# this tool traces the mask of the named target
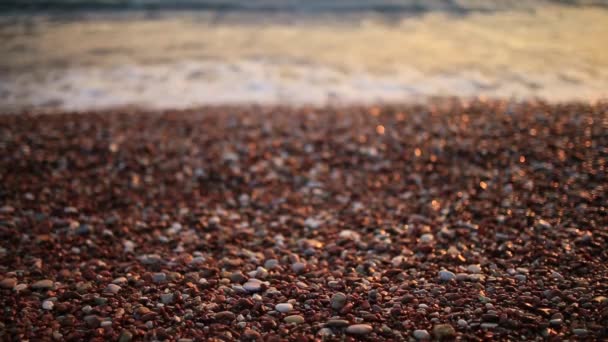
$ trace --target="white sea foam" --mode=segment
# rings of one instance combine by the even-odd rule
[[[608,54],[603,41],[608,35],[608,11],[597,8],[544,6],[531,11],[502,11],[456,16],[443,13],[434,13],[396,20],[371,16],[354,19],[296,17],[286,20],[269,20],[245,18],[220,19],[207,15],[169,15],[158,18],[138,17],[94,17],[83,20],[51,20],[43,16],[16,19],[14,25],[0,25],[0,31],[6,39],[1,47],[0,108],[14,110],[30,107],[76,109],[102,108],[130,105],[153,108],[181,108],[209,104],[255,103],[264,104],[302,104],[399,102],[422,101],[431,97],[458,96],[463,97],[540,98],[552,101],[608,99]]]

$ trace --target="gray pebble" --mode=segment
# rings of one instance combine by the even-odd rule
[[[422,330],[414,330],[413,335],[417,340],[429,340],[431,337],[428,331],[426,330],[420,329]]]
[[[258,292],[262,290],[262,282],[256,279],[251,279],[247,281],[243,286],[244,289],[249,292]]]
[[[294,273],[298,274],[304,272],[304,271],[306,268],[306,264],[302,262],[296,262],[292,264],[292,269]]]
[[[273,269],[279,265],[279,261],[276,259],[268,259],[264,264],[264,268],[268,270],[269,270]]]
[[[172,293],[164,293],[160,295],[161,302],[164,304],[169,304],[173,303],[174,299],[174,294]]]
[[[157,283],[161,283],[165,282],[167,278],[165,273],[161,272],[160,272],[152,274],[152,278],[153,282]]]
[[[336,310],[338,310],[342,309],[345,305],[347,300],[347,296],[343,293],[339,292],[334,294],[331,298],[331,307]]]
[[[293,310],[293,305],[289,303],[280,303],[275,306],[275,310],[279,312],[284,313],[289,312]]]
[[[445,270],[441,270],[438,274],[440,280],[443,281],[449,281],[456,278],[456,275],[453,273],[449,271]]]

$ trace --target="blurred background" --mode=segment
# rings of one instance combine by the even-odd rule
[[[135,106],[147,108],[182,108],[208,104],[269,104],[312,105],[424,101],[437,97],[458,96],[462,97],[539,98],[551,101],[595,100],[608,98],[608,1],[576,0],[566,1],[378,0],[2,0],[0,6],[0,110],[11,111],[30,108],[95,109],[122,106]]]

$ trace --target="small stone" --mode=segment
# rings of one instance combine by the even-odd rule
[[[414,330],[413,335],[417,340],[430,340],[431,338],[431,336],[427,330],[420,329],[422,330]]]
[[[481,328],[486,329],[492,329],[497,327],[498,325],[498,323],[491,323],[485,322],[480,324]]]
[[[106,288],[104,290],[105,293],[109,293],[114,294],[118,293],[121,289],[121,287],[115,284],[108,284]]]
[[[225,321],[233,321],[236,317],[236,316],[233,312],[229,311],[223,311],[215,314],[215,318],[218,320]]]
[[[231,273],[230,278],[231,282],[240,284],[244,283],[247,279],[243,274],[242,272],[238,271]]]
[[[45,310],[52,310],[54,306],[54,305],[53,301],[48,300],[44,300],[42,304],[42,308]]]
[[[264,264],[264,268],[268,270],[271,270],[275,268],[279,265],[279,261],[276,259],[268,259]]]
[[[527,279],[526,275],[518,274],[514,276],[515,279],[521,282],[525,282]]]
[[[464,328],[466,328],[468,325],[467,321],[463,319],[459,319],[457,323],[459,327]]]
[[[563,320],[559,318],[555,318],[557,319],[551,319],[549,323],[550,323],[551,326],[558,327],[562,325]]]
[[[339,233],[339,237],[343,239],[346,239],[355,241],[359,241],[360,239],[360,234],[352,230],[343,230]]]
[[[449,339],[454,337],[456,333],[455,329],[449,324],[439,324],[434,326],[433,330],[433,334],[438,340]]]
[[[96,315],[88,315],[83,318],[87,325],[92,328],[97,328],[100,324],[101,323],[101,319]]]
[[[366,324],[355,324],[347,327],[346,332],[347,334],[356,335],[366,335],[372,332],[374,328],[370,325]]]
[[[439,271],[438,275],[440,280],[443,281],[449,281],[456,278],[456,276],[455,274],[451,272],[446,270],[441,270],[443,271]]]
[[[340,319],[329,319],[325,324],[325,326],[330,327],[340,328],[345,327],[349,325],[349,321]]]
[[[296,262],[292,264],[292,269],[294,273],[298,274],[304,272],[304,271],[306,268],[306,264],[302,262]]]
[[[174,299],[174,294],[172,293],[164,293],[160,295],[161,302],[164,304],[169,304],[173,303]]]
[[[52,288],[54,284],[52,280],[46,279],[45,280],[41,280],[36,282],[31,285],[31,288],[35,290],[46,290]]]
[[[333,336],[333,331],[329,328],[323,328],[319,330],[317,334],[322,337],[328,337]]]
[[[306,322],[305,321],[304,317],[300,315],[292,315],[285,317],[284,320],[286,323],[290,323],[299,324]]]
[[[421,243],[428,244],[432,242],[433,242],[434,238],[435,237],[431,234],[423,234],[422,236],[421,234],[420,241]]]
[[[331,298],[331,307],[335,310],[341,310],[345,305],[347,300],[347,296],[343,293],[339,292],[334,294]]]
[[[245,340],[249,340],[258,341],[262,340],[262,337],[260,333],[254,330],[250,329],[246,329],[243,333],[243,337]]]
[[[26,289],[27,288],[27,284],[22,283],[17,285],[13,288],[13,291],[18,292],[19,292]]]
[[[588,332],[586,329],[578,328],[576,328],[571,331],[575,334],[575,335],[579,337],[583,337],[587,336]]]
[[[127,283],[128,281],[126,277],[119,277],[115,279],[111,282],[114,284],[120,285],[123,284]]]
[[[0,287],[6,289],[10,289],[15,287],[17,283],[17,279],[15,278],[5,278],[1,281],[0,282]]]
[[[124,330],[120,333],[120,337],[118,338],[118,342],[131,342],[131,341],[133,338],[133,334],[128,330]]]
[[[289,312],[293,310],[293,305],[289,303],[280,303],[275,306],[275,310],[279,312],[284,313]]]
[[[478,274],[482,272],[481,266],[480,265],[472,264],[474,265],[469,265],[467,268],[467,270],[469,273]]]
[[[152,277],[153,282],[157,283],[161,283],[165,282],[167,278],[166,274],[162,272],[158,272],[153,274]]]
[[[246,282],[243,286],[244,289],[249,292],[260,292],[262,289],[262,282],[256,279],[250,279],[250,280]]]

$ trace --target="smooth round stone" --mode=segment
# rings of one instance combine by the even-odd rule
[[[111,282],[118,285],[127,283],[128,281],[126,277],[119,277],[115,279]]]
[[[158,283],[162,283],[166,281],[167,277],[165,273],[161,272],[157,273],[154,273],[152,276],[152,278],[153,282]]]
[[[118,293],[121,289],[121,287],[115,284],[109,284],[104,290],[104,292],[109,293],[115,294]]]
[[[521,282],[525,282],[527,279],[526,275],[518,274],[514,276],[515,279]]]
[[[347,326],[346,333],[353,335],[365,335],[370,333],[373,331],[373,327],[371,325],[365,324],[357,324],[353,325]]]
[[[447,339],[454,337],[456,333],[455,329],[449,324],[439,324],[434,326],[433,330],[433,334],[438,340]]]
[[[338,328],[345,327],[349,325],[349,321],[340,319],[329,319],[325,324],[325,326],[329,327],[333,327]]]
[[[431,234],[423,234],[422,236],[421,234],[420,241],[422,243],[429,243],[433,242],[434,238],[435,237]]]
[[[164,304],[171,304],[174,300],[174,294],[172,293],[164,293],[160,295],[161,302]]]
[[[359,241],[360,239],[360,234],[354,231],[350,230],[343,230],[339,233],[339,237],[345,239],[347,239],[355,241]]]
[[[480,265],[472,264],[467,267],[467,270],[469,273],[478,274],[482,272],[481,266]]]
[[[289,312],[293,310],[293,305],[289,303],[280,303],[275,306],[275,310],[279,312],[284,313]]]
[[[580,329],[573,329],[572,331],[576,336],[581,337],[585,337],[588,333],[589,332],[585,329],[582,329],[578,328]]]
[[[417,340],[430,340],[431,337],[428,331],[420,329],[421,330],[414,330],[413,335]]]
[[[246,291],[251,292],[258,292],[262,290],[262,284],[259,280],[255,279],[251,279],[244,284],[243,283],[243,287]]]
[[[465,273],[457,273],[456,276],[456,280],[459,281],[466,281],[470,280],[469,274]]]
[[[342,309],[345,305],[347,300],[347,296],[343,293],[339,292],[334,294],[331,298],[331,307],[336,310],[338,310]]]
[[[273,269],[279,265],[279,261],[276,259],[268,259],[264,264],[264,268],[268,270],[269,270]]]
[[[300,315],[292,315],[285,317],[284,320],[286,323],[290,323],[299,324],[306,322],[305,321],[304,317]]]
[[[456,278],[456,275],[452,272],[445,270],[441,270],[443,271],[439,271],[438,275],[440,280],[443,281],[449,281]]]
[[[27,284],[21,283],[22,284],[18,284],[12,289],[16,292],[19,292],[26,289],[27,288]]]
[[[556,327],[560,326],[563,322],[563,320],[559,318],[555,318],[557,319],[551,319],[549,323],[550,323],[551,326],[555,326]]]
[[[243,274],[242,272],[238,271],[237,272],[233,272],[230,276],[230,278],[231,282],[236,283],[244,283],[247,279]]]
[[[319,330],[318,333],[319,336],[326,337],[333,336],[333,331],[329,328],[323,328]]]
[[[52,280],[46,279],[45,280],[41,280],[36,282],[31,285],[31,288],[35,290],[43,290],[52,288],[53,286],[54,285]]]
[[[49,300],[44,300],[42,304],[42,308],[45,310],[52,310],[54,306],[54,304],[53,302]]]
[[[482,329],[492,329],[497,327],[498,325],[498,323],[494,323],[484,322],[485,323],[481,323],[481,325],[480,325]]]
[[[298,274],[304,272],[304,271],[306,268],[306,264],[302,262],[296,262],[292,264],[292,269],[294,273]]]
[[[457,323],[459,327],[464,328],[468,326],[468,325],[467,321],[463,319],[459,319]]]
[[[0,282],[0,287],[3,288],[7,289],[11,289],[15,287],[17,283],[17,279],[15,278],[6,278],[1,281]]]

